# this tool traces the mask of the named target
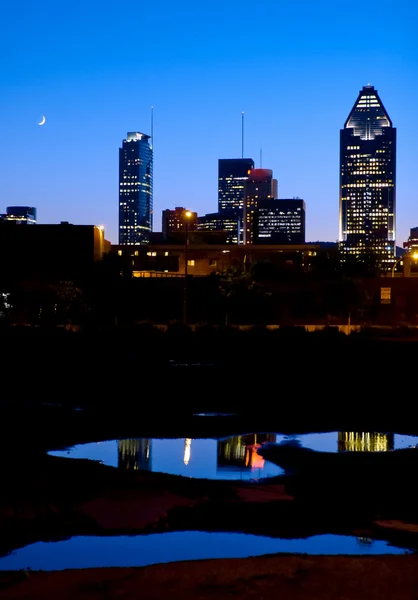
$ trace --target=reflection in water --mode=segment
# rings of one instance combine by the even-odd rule
[[[79,569],[105,567],[137,567],[176,561],[184,561],[221,558],[241,558],[282,552],[287,553],[306,553],[318,555],[331,554],[377,555],[382,554],[403,554],[411,552],[403,548],[391,546],[378,539],[372,544],[359,544],[358,539],[352,536],[330,535],[320,535],[299,539],[289,539],[273,538],[241,533],[211,533],[196,531],[182,531],[157,534],[122,536],[80,536],[57,542],[38,542],[19,549],[9,555],[0,557],[0,570],[48,570]]]
[[[240,436],[236,436],[223,440],[217,442],[217,467],[218,471],[223,470],[227,471],[246,470],[262,470],[266,461],[257,453],[257,449],[264,443],[271,442],[276,442],[276,434],[249,434]]]
[[[76,459],[87,459],[99,461],[105,465],[127,469],[141,469],[190,477],[217,479],[253,479],[278,476],[283,473],[283,469],[268,461],[264,461],[257,453],[257,445],[266,442],[279,443],[290,438],[298,441],[303,447],[322,452],[332,452],[354,450],[398,449],[418,445],[418,437],[388,433],[334,432],[286,435],[281,433],[254,433],[217,440],[213,438],[205,439],[194,438],[144,439],[107,440],[100,443],[95,442],[75,446],[70,449],[51,451],[50,455]],[[191,456],[191,443],[193,443],[193,456]]]
[[[137,439],[126,439],[118,441],[118,467],[123,469],[138,470],[152,470],[151,450],[152,446],[152,440],[145,438],[139,438]]]
[[[361,545],[369,545],[373,544],[373,538],[361,536],[357,538],[358,543]]]
[[[192,439],[188,438],[185,439],[184,448],[184,464],[187,465],[188,465],[191,455],[191,445]]]
[[[338,432],[338,452],[351,451],[368,451],[373,452],[394,450],[394,433],[368,432]]]

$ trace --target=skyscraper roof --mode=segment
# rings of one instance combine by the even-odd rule
[[[381,135],[383,127],[392,127],[392,122],[377,92],[374,87],[369,84],[363,87],[344,125],[344,129],[353,129],[353,135],[361,137],[363,139],[373,139],[377,135]]]

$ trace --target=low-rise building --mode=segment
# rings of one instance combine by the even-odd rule
[[[14,221],[2,221],[0,225],[0,277],[4,280],[16,280],[31,279],[54,280],[79,279],[88,274],[93,264],[102,258],[104,253],[110,251],[110,244],[104,237],[104,231],[102,227],[91,225],[75,225],[65,222],[58,224],[38,224],[34,227],[22,227]]]

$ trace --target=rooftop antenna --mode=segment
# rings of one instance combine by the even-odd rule
[[[153,138],[154,140],[153,131],[153,112],[154,106],[151,106],[151,149],[153,149]]]
[[[244,158],[244,111],[242,111],[242,158]]]
[[[260,168],[262,168],[262,147],[260,147]]]

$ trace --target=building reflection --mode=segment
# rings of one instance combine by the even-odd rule
[[[230,471],[240,471],[263,470],[265,460],[257,453],[257,449],[264,443],[271,442],[276,442],[276,434],[247,434],[240,436],[236,436],[223,440],[218,441],[217,446],[217,470]]]
[[[372,452],[383,451],[389,451],[394,449],[394,433],[369,432],[338,432],[338,452],[353,451],[368,451]]]
[[[190,460],[191,454],[191,445],[192,439],[188,438],[185,439],[184,448],[184,455],[183,460],[185,465],[187,466]]]
[[[139,470],[152,470],[152,456],[151,452],[152,446],[152,439],[139,438],[137,439],[126,439],[118,441],[118,467],[122,469]]]

